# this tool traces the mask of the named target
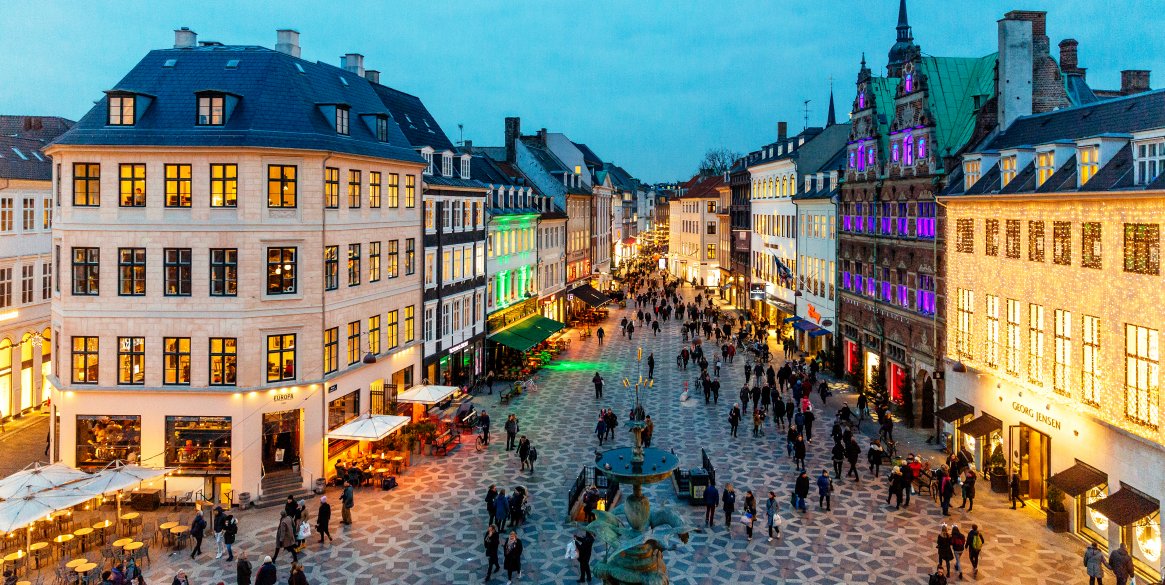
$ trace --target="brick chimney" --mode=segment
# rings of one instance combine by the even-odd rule
[[[787,127],[788,125],[786,121],[779,121],[777,125],[777,138],[778,142],[784,141],[787,137]]]
[[[1037,11],[1015,10],[1009,12],[1004,15],[1004,20],[1017,20],[1031,22],[1031,31],[1033,42],[1033,50],[1037,55],[1042,54],[1048,54],[1050,51],[1050,42],[1047,35],[1046,28],[1046,11]]]
[[[537,133],[537,140],[542,146],[546,146],[547,142],[547,128],[541,128]]]
[[[191,30],[187,27],[182,27],[174,31],[175,35],[174,48],[192,48],[197,46],[197,33]]]
[[[1150,74],[1150,70],[1121,70],[1121,86],[1120,93],[1123,95],[1129,95],[1149,91]]]
[[[464,152],[472,154],[474,152],[473,148],[473,144],[472,140],[464,140],[463,142],[462,149]]]
[[[277,29],[277,42],[275,46],[275,50],[295,57],[300,57],[299,32],[292,29]]]
[[[506,162],[512,163],[516,162],[516,148],[515,143],[520,137],[520,117],[505,117],[505,138]]]
[[[1084,77],[1085,73],[1085,69],[1079,67],[1078,56],[1078,41],[1074,39],[1065,39],[1059,43],[1060,55],[1060,67],[1064,74],[1071,75],[1077,75]]]
[[[369,82],[379,84],[380,82],[380,70],[365,70],[364,76]]]

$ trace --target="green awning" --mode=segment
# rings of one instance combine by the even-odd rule
[[[566,327],[563,323],[538,315],[533,315],[489,337],[490,340],[520,352],[525,352],[547,339],[554,333]]]

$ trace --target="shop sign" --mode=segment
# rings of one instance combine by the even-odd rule
[[[750,300],[765,300],[765,284],[751,284],[749,291],[749,296]]]
[[[895,311],[885,309],[875,305],[871,305],[845,296],[841,297],[845,302],[866,310],[876,315],[886,317],[902,323],[908,323],[911,321],[906,316],[902,315]]]
[[[1013,410],[1057,430],[1061,430],[1061,422],[1056,419],[1037,410],[1013,400],[1012,405]]]
[[[273,397],[273,402],[283,402],[290,401],[294,399],[294,394],[290,390],[286,389],[282,389],[276,391]]]
[[[460,343],[454,346],[449,349],[449,353],[454,353],[463,349],[468,346],[468,340]]]
[[[334,392],[339,389],[338,388],[338,384],[333,384],[328,387],[327,392],[329,394]]]

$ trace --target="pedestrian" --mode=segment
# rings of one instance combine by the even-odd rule
[[[1134,565],[1125,543],[1121,542],[1118,548],[1112,551],[1109,556],[1108,563],[1109,569],[1113,572],[1117,585],[1127,585],[1134,572]]]
[[[879,436],[884,442],[888,443],[893,441],[893,433],[894,423],[888,413],[880,417],[881,423],[880,422]]]
[[[1093,540],[1084,551],[1083,558],[1084,564],[1086,568],[1086,572],[1089,577],[1089,585],[1103,585],[1104,567],[1106,564],[1103,551],[1098,548],[1097,543]]]
[[[950,574],[950,563],[954,556],[950,531],[947,525],[943,524],[936,542],[936,547],[938,555],[938,566],[941,571],[944,567],[945,562],[945,574]]]
[[[518,539],[516,532],[511,531],[509,537],[504,546],[504,567],[507,573],[507,578],[511,584],[514,578],[514,574],[517,573],[518,577],[521,578],[521,561],[523,546],[522,541]]]
[[[880,473],[880,467],[882,463],[883,452],[879,440],[873,440],[870,445],[867,451],[867,459],[869,466],[869,471],[872,476],[876,478]]]
[[[788,395],[785,400],[785,409],[786,421],[789,426],[793,425],[795,414],[795,405],[791,395]]]
[[[500,529],[505,527],[510,514],[509,499],[505,494],[505,489],[499,489],[497,497],[495,501],[495,524]]]
[[[786,416],[784,403],[776,393],[774,388],[772,399],[774,424],[781,430],[784,430],[784,421]]]
[[[286,550],[292,554],[293,562],[298,562],[298,557],[296,533],[296,529],[293,518],[289,516],[286,510],[283,510],[277,527],[276,544],[275,551],[271,558],[276,561],[281,550]]]
[[[716,377],[711,380],[710,385],[711,395],[712,393],[713,404],[718,404],[718,400],[719,392],[721,387],[721,383],[718,377]]]
[[[607,428],[605,419],[601,415],[596,426],[595,432],[599,440],[600,447],[603,446],[604,439],[607,433]]]
[[[189,581],[187,576],[185,572],[180,569],[173,580],[171,585],[189,585]],[[108,579],[108,572],[107,570],[106,577],[105,582],[109,582]]]
[[[845,460],[846,448],[841,442],[839,437],[835,442],[831,452],[831,458],[834,470],[836,476],[841,477],[841,474],[844,458]]]
[[[491,420],[487,411],[483,409],[479,418],[479,425],[481,429],[483,441],[485,445],[489,445],[490,437]]]
[[[966,538],[956,523],[951,530],[951,545],[955,563],[955,571],[957,571],[960,579],[963,577],[961,566],[961,557],[966,547]]]
[[[899,466],[894,466],[890,474],[889,479],[888,494],[886,500],[888,506],[891,497],[895,497],[895,510],[900,509],[903,501],[903,490],[906,486],[902,471]]]
[[[722,365],[722,361],[719,356],[715,358],[713,368],[714,366],[714,376],[719,376]]]
[[[746,362],[744,368],[745,377],[746,377],[745,383],[745,387],[747,387],[749,383],[752,373],[752,366],[750,362]]]
[[[513,414],[509,414],[504,425],[504,429],[507,435],[506,450],[508,451],[515,448],[515,438],[520,429],[517,417]]]
[[[793,444],[794,459],[798,469],[805,471],[806,444],[802,435],[798,434]]]
[[[496,503],[498,492],[495,484],[489,484],[485,497],[485,504],[488,517],[487,525],[492,525],[496,518]]]
[[[754,410],[753,415],[753,428],[752,437],[759,437],[763,435],[762,426],[764,418],[765,417],[763,408],[761,409]]]
[[[653,352],[649,354],[647,361],[648,365],[648,379],[653,379],[653,375],[655,366],[655,361]],[[658,324],[655,329],[658,331]]]
[[[529,457],[531,446],[529,439],[523,434],[518,441],[517,454],[521,463],[521,470],[525,470],[529,462]]]
[[[326,495],[320,497],[320,502],[317,514],[316,528],[320,538],[319,543],[323,544],[325,535],[329,542],[333,541],[333,537],[330,533],[330,526],[331,507]]]
[[[833,485],[832,481],[827,470],[823,470],[817,481],[817,486],[819,490],[819,508],[824,506],[827,511],[831,510],[831,496],[833,489]]]
[[[975,485],[977,481],[977,474],[973,469],[968,468],[965,473],[961,491],[962,497],[962,501],[959,507],[962,508],[966,507],[968,512],[972,511],[975,494]]]
[[[726,531],[731,533],[732,523],[732,516],[735,510],[736,494],[734,487],[731,483],[726,483],[722,499],[722,504],[725,520]]]
[[[296,515],[297,520],[296,524],[297,528],[297,547],[302,548],[307,537],[310,536],[310,526],[309,522],[310,515],[307,509],[306,500],[300,499],[297,505],[298,514]]]
[[[740,391],[739,396],[741,403],[741,410],[747,410],[750,397],[750,388],[747,384],[742,387]]]
[[[806,498],[808,497],[810,482],[805,470],[801,469],[799,474],[795,482],[793,497],[793,508],[799,509],[803,512],[807,511]]]
[[[600,400],[603,396],[603,391],[604,381],[598,371],[596,371],[592,379],[594,385],[595,391],[595,398]]]
[[[755,523],[757,511],[757,505],[755,497],[751,490],[747,490],[745,496],[743,517],[743,521],[746,527],[747,540],[752,541],[754,523]]]
[[[252,565],[248,559],[245,551],[240,550],[236,564],[236,575],[237,585],[251,585],[252,573]]]
[[[290,572],[288,580],[288,585],[308,585],[308,582],[304,573],[302,565],[297,562],[293,562],[291,566]]]
[[[971,529],[967,535],[967,548],[973,571],[973,576],[977,577],[978,565],[981,552],[985,544],[985,536],[979,528],[977,524],[972,524]],[[1101,553],[1101,561],[1104,557]]]
[[[741,418],[741,412],[739,406],[733,405],[728,416],[728,421],[730,425],[730,435],[735,438],[737,437],[738,426]]]
[[[653,337],[658,335],[660,331],[660,324],[659,320],[654,320],[652,323]]]
[[[714,484],[710,483],[706,487],[703,495],[705,507],[705,518],[706,526],[710,527],[714,527],[714,521],[716,509],[719,503],[719,494],[717,489]]]
[[[633,335],[635,328],[635,327],[634,323],[629,323],[627,329],[628,340],[633,340]]]
[[[202,553],[201,547],[207,523],[203,516],[202,510],[197,510],[194,518],[190,525],[189,532],[194,539],[194,543],[190,557],[194,558]]]
[[[590,583],[592,578],[590,564],[593,547],[595,539],[591,533],[585,531],[574,536],[575,547],[580,570],[579,583],[585,582]]]
[[[1011,503],[1011,509],[1016,509],[1017,501],[1020,507],[1026,507],[1026,505],[1020,494],[1020,482],[1018,472],[1012,473],[1009,484],[1009,492]]]
[[[942,568],[938,568],[935,573],[931,575],[928,581],[928,585],[947,585],[948,581],[946,577],[946,574]]]
[[[604,328],[600,327],[596,330],[596,335],[597,341],[599,346],[602,346],[605,334]]]
[[[487,562],[487,574],[485,578],[486,583],[490,580],[495,570],[500,572],[501,568],[498,561],[498,553],[500,542],[500,537],[496,527],[491,523],[487,528],[486,532],[483,538],[483,544],[485,551]]]
[[[622,338],[626,336],[626,331],[628,323],[626,316],[624,316],[620,322],[621,330],[622,328],[621,334]]]
[[[211,523],[216,550],[216,559],[221,559],[225,551],[225,544],[224,540],[225,534],[225,515],[222,506],[215,506],[212,511],[212,518]]]
[[[774,491],[770,490],[768,496],[766,503],[766,515],[768,535],[769,542],[771,542],[774,536],[774,530],[776,534],[776,538],[780,539],[780,526],[781,520],[779,514],[779,504]]]
[[[277,572],[272,556],[265,556],[256,576],[255,585],[275,585],[277,581]]]
[[[233,546],[237,538],[238,526],[237,518],[227,512],[224,517],[223,540],[228,562],[234,560],[234,555]]]
[[[341,524],[348,525],[352,525],[351,511],[354,506],[354,490],[350,482],[346,482],[341,496],[342,512],[342,519]]]
[[[650,447],[653,438],[654,430],[654,423],[652,420],[650,415],[645,416],[644,427],[641,433],[641,438],[644,447]]]
[[[803,411],[804,424],[805,428],[804,433],[807,442],[812,443],[813,426],[815,419],[815,413],[810,409],[806,407]]]

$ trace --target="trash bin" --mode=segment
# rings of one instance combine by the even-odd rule
[[[251,497],[252,497],[250,492],[241,492],[238,496],[238,502],[241,509],[247,509],[251,503]]]
[[[325,493],[326,482],[326,478],[315,478],[313,492],[318,495]]]
[[[690,474],[690,494],[692,505],[703,505],[703,493],[709,483],[709,478],[706,470],[700,467],[691,469]]]

